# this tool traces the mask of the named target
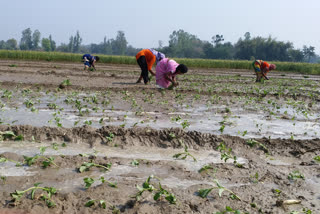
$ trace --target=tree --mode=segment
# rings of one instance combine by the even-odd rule
[[[74,38],[72,35],[69,39],[68,49],[69,50],[67,51],[72,53],[73,52],[74,44]]]
[[[289,49],[288,52],[288,53],[290,60],[290,61],[297,62],[303,62],[304,56],[303,52],[302,51],[298,49],[296,50],[292,48],[293,49]]]
[[[40,30],[35,30],[32,35],[32,49],[35,50],[39,49],[39,46],[41,34],[39,31]]]
[[[48,52],[51,51],[51,47],[50,40],[47,38],[43,38],[41,43],[42,45],[43,50]]]
[[[169,55],[177,57],[198,58],[204,57],[203,46],[204,43],[194,35],[188,33],[180,29],[180,30],[176,31],[172,31],[174,32],[168,37],[170,38],[169,43],[169,49],[163,48],[163,50],[168,50],[168,52],[163,52]]]
[[[18,48],[18,43],[16,39],[12,38],[12,39],[7,40],[5,45],[5,49],[12,50],[17,50]]]
[[[125,37],[125,35],[123,31],[118,31],[117,35],[115,40],[112,40],[112,46],[113,54],[122,55],[124,55],[126,52],[128,42],[127,41]]]
[[[0,49],[5,49],[5,44],[7,43],[3,40],[1,40],[0,43]]]
[[[218,34],[212,37],[212,43],[216,44],[214,45],[217,46],[223,41],[224,41],[223,35],[220,35]]]
[[[20,43],[20,49],[23,50],[31,50],[32,48],[32,32],[30,28],[28,28],[22,31],[22,37]]]
[[[249,32],[246,32],[244,35],[245,40],[250,40],[251,36]]]
[[[314,51],[315,51],[315,47],[311,46],[307,47],[305,44],[303,47],[303,50],[302,50],[305,57],[305,60],[308,62],[310,62],[311,58],[315,56],[316,55]]]
[[[51,51],[55,51],[56,49],[56,44],[54,40],[53,40],[51,35],[49,35],[49,38]]]
[[[73,38],[73,51],[71,52],[76,53],[78,53],[80,50],[80,46],[82,42],[82,37],[81,39],[80,34],[78,30],[76,34]]]

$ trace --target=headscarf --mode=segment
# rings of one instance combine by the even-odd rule
[[[271,70],[275,70],[276,69],[276,65],[274,64],[270,64],[269,69]]]
[[[156,57],[156,62],[158,65],[158,62],[162,60],[164,57],[165,59],[165,54],[164,54],[153,49],[149,49]]]

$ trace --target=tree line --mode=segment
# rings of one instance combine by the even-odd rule
[[[302,49],[295,49],[292,42],[288,42],[278,41],[270,36],[266,38],[258,36],[253,38],[250,33],[246,32],[243,37],[239,38],[237,42],[233,44],[231,42],[225,41],[224,36],[219,34],[212,36],[211,41],[200,40],[197,36],[184,31],[185,30],[178,30],[169,35],[169,42],[168,46],[163,46],[163,42],[159,41],[158,47],[153,47],[171,57],[190,58],[217,59],[235,59],[246,60],[261,59],[275,61],[307,62],[320,63],[320,57],[315,54],[315,47],[304,45]],[[124,31],[118,31],[116,38],[107,39],[106,36],[100,44],[93,44],[86,45],[82,44],[82,38],[78,30],[75,35],[70,36],[68,43],[61,43],[58,47],[50,34],[48,38],[41,38],[41,33],[37,30],[33,31],[29,28],[22,31],[20,42],[13,38],[6,41],[0,40],[0,49],[17,50],[57,51],[75,53],[90,53],[112,55],[126,55],[133,56],[142,48],[135,48],[128,44]]]

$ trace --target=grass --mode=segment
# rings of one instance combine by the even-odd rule
[[[0,50],[0,59],[30,60],[58,61],[65,62],[81,62],[81,58],[83,54],[79,54],[58,52],[52,52],[30,51],[24,51]],[[185,64],[189,67],[200,68],[217,68],[240,69],[248,69],[252,70],[252,61],[242,60],[223,60],[201,59],[174,58],[177,62]],[[320,64],[303,63],[289,62],[269,62],[278,65],[276,71],[283,71],[296,72],[306,74],[320,74]],[[98,54],[100,58],[100,62],[104,63],[121,64],[137,64],[135,57],[131,56],[118,56],[106,55]]]

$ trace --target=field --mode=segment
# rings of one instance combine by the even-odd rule
[[[180,84],[175,90],[161,90],[156,87],[154,77],[150,85],[135,84],[140,73],[138,65],[99,63],[95,72],[83,72],[82,63],[49,61],[28,61],[1,59],[0,64],[0,182],[0,213],[173,213],[320,213],[320,84],[320,76],[287,72],[270,72],[270,80],[263,83],[255,83],[253,72],[247,69],[191,68],[186,75],[177,77]]]

